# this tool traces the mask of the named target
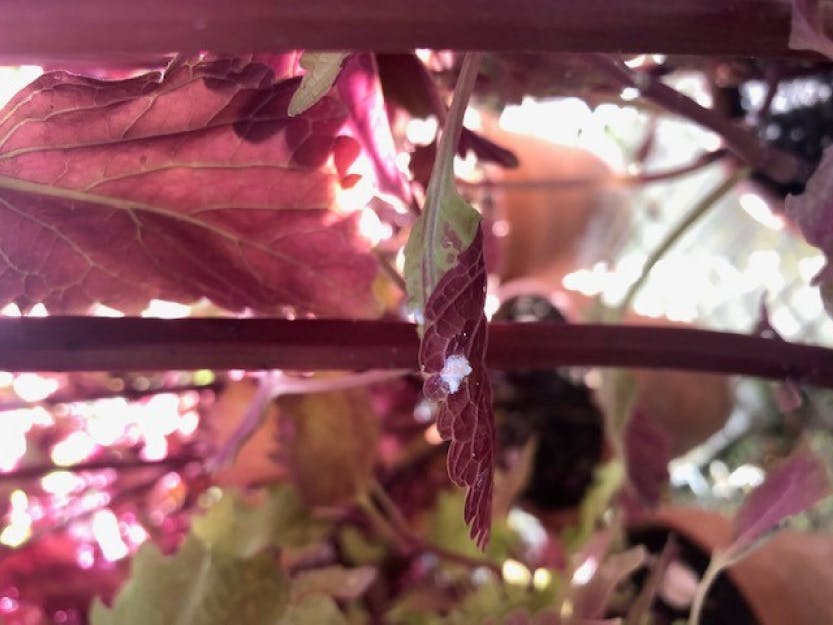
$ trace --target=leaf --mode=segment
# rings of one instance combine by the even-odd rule
[[[807,444],[802,444],[779,465],[769,472],[764,482],[749,495],[734,517],[733,542],[726,552],[731,554],[723,559],[730,562],[743,556],[767,538],[788,518],[805,511],[830,494],[830,483],[825,464],[812,451]]]
[[[471,537],[481,549],[487,544],[490,532],[495,448],[495,432],[490,381],[485,368],[485,353],[487,342],[487,322],[483,309],[485,296],[486,278],[482,247],[482,234],[479,228],[471,246],[459,257],[457,265],[445,273],[427,302],[425,314],[425,327],[419,351],[420,368],[427,376],[423,388],[427,398],[438,403],[437,426],[442,439],[451,441],[448,452],[448,469],[451,480],[459,486],[468,487],[464,516],[465,522],[471,526]]]
[[[324,594],[340,600],[356,599],[364,594],[377,577],[376,567],[366,566],[349,569],[341,566],[329,566],[321,568],[303,571],[294,577],[291,592],[291,600],[294,604],[312,594]]]
[[[277,400],[281,410],[279,426],[282,447],[279,455],[286,464],[292,481],[305,504],[309,506],[332,506],[351,501],[365,490],[371,478],[376,455],[380,424],[379,419],[373,412],[367,392],[363,389],[284,396]]]
[[[129,313],[141,310],[151,298],[188,302],[204,297],[233,312],[248,308],[273,315],[282,305],[321,315],[376,316],[380,310],[371,290],[378,264],[357,232],[357,217],[336,215],[342,185],[355,181],[347,172],[360,149],[355,140],[339,133],[348,115],[337,98],[327,95],[300,117],[290,118],[286,109],[299,79],[275,79],[271,68],[248,59],[175,60],[164,73],[156,72],[125,80],[102,81],[55,71],[44,75],[16,95],[0,114],[0,305],[15,302],[25,309],[41,301],[54,313],[80,313],[96,301]]]
[[[612,554],[600,565],[593,576],[586,584],[573,586],[570,595],[574,608],[574,615],[579,618],[590,619],[599,619],[604,616],[611,598],[616,587],[644,565],[647,559],[647,551],[643,546],[639,545],[621,553]]]
[[[118,594],[111,608],[106,608],[98,599],[92,604],[91,625],[178,625],[186,623],[198,623],[202,625],[232,625],[238,623],[273,625],[288,607],[289,584],[277,568],[275,558],[267,552],[245,559],[227,557],[205,549],[195,537],[189,537],[174,556],[166,557],[152,544],[146,544],[138,551],[133,560],[131,577]]]
[[[332,87],[338,77],[342,64],[348,53],[344,52],[322,52],[304,51],[300,60],[301,67],[306,70],[297,89],[293,94],[288,107],[288,116],[293,117],[304,112],[321,100]]]
[[[247,558],[270,546],[285,547],[299,547],[307,545],[320,537],[328,528],[321,523],[313,521],[308,510],[304,508],[292,488],[285,484],[270,488],[259,501],[253,504],[244,500],[240,494],[233,491],[224,492],[220,500],[212,506],[206,514],[193,518],[191,525],[192,532],[209,551],[222,553],[230,557]]]
[[[593,533],[599,520],[610,505],[612,499],[622,486],[626,476],[624,464],[619,459],[612,459],[598,466],[594,473],[594,482],[585,495],[579,507],[579,519],[577,525],[567,528],[564,538],[567,543],[574,548],[583,545]]]
[[[288,609],[276,624],[278,625],[346,625],[346,619],[332,598],[321,594],[315,594],[303,598],[300,603],[290,605]],[[248,623],[242,619],[239,623]]]
[[[820,6],[820,0],[792,0],[791,27],[789,42],[789,47],[798,50],[812,50],[833,59],[833,41],[824,33],[822,17]]]

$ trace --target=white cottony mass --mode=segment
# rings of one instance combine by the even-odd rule
[[[445,382],[448,387],[450,395],[457,392],[461,383],[472,370],[472,369],[466,357],[462,355],[451,355],[446,359],[442,370],[440,374],[441,379]]]

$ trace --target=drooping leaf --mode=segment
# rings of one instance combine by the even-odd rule
[[[492,390],[485,366],[485,353],[487,342],[487,321],[483,310],[486,285],[485,265],[482,248],[482,234],[479,228],[471,246],[460,256],[456,265],[444,275],[428,300],[425,312],[425,327],[419,352],[419,360],[423,372],[428,375],[423,390],[430,400],[438,402],[437,426],[442,439],[450,441],[448,456],[449,475],[454,483],[468,488],[464,517],[467,524],[471,524],[471,536],[482,549],[488,542],[491,518],[495,448],[495,429],[492,408]]]
[[[794,49],[801,50],[813,50],[833,59],[833,41],[823,32],[823,23],[820,8],[820,0],[791,0],[792,12],[789,46]]]
[[[288,607],[289,583],[277,568],[274,556],[267,551],[250,558],[235,558],[209,551],[194,537],[189,537],[174,555],[166,557],[153,545],[145,544],[133,558],[131,577],[117,596],[110,609],[97,600],[92,604],[91,625],[145,625],[152,623],[159,625],[178,625],[184,623],[198,623],[202,625],[230,625],[243,622],[254,624],[273,625]]]
[[[369,484],[376,455],[380,423],[370,404],[368,395],[364,389],[282,396],[278,401],[281,410],[279,427],[281,443],[280,458],[286,465],[291,479],[305,504],[331,506],[349,502],[362,493]]]
[[[751,493],[736,514],[734,519],[733,540],[726,553],[731,554],[723,559],[730,561],[744,555],[779,528],[785,520],[806,510],[830,494],[830,483],[825,464],[812,451],[807,444],[802,444],[778,466],[769,472],[764,482]]]
[[[344,52],[332,52],[304,51],[300,60],[301,67],[306,70],[297,89],[293,94],[288,107],[288,113],[290,117],[300,115],[322,99],[334,84],[341,70],[342,64],[348,53]]]
[[[379,309],[371,290],[378,265],[357,233],[356,217],[335,214],[343,184],[352,182],[347,170],[360,149],[354,139],[339,134],[347,116],[344,106],[330,94],[299,117],[290,118],[286,110],[299,79],[276,79],[268,66],[243,58],[176,61],[164,71],[124,80],[103,81],[57,72],[47,73],[16,95],[0,114],[0,303],[16,302],[25,309],[41,301],[53,312],[78,313],[97,302],[128,312],[143,308],[151,298],[188,302],[204,297],[229,310],[251,309],[272,314],[285,305],[324,315],[374,316]]]

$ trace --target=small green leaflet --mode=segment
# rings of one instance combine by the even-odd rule
[[[426,208],[415,223],[405,248],[404,275],[407,287],[409,308],[420,323],[423,317],[425,304],[442,276],[456,264],[459,254],[468,248],[475,236],[480,220],[480,214],[461,198],[456,192],[451,158],[442,166],[439,153],[427,192]],[[433,203],[437,210],[428,210]]]
[[[344,59],[350,54],[346,52],[326,52],[304,51],[300,60],[300,66],[307,71],[303,76],[300,85],[293,95],[288,106],[288,116],[293,117],[299,115],[317,103],[332,87],[340,72]]]

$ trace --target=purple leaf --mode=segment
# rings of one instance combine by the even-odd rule
[[[742,555],[777,528],[789,517],[805,511],[830,493],[830,485],[825,464],[805,445],[801,445],[778,466],[769,472],[765,481],[749,495],[734,519],[733,542],[728,550],[734,556]]]
[[[358,237],[355,215],[337,215],[340,193],[353,179],[348,170],[361,149],[356,140],[340,133],[348,115],[340,100],[328,95],[302,115],[289,119],[286,108],[299,80],[276,78],[272,69],[247,57],[174,62],[164,73],[154,72],[127,80],[103,81],[57,72],[46,74],[13,97],[0,118],[0,306],[13,301],[25,308],[42,301],[52,312],[79,313],[98,301],[129,313],[141,309],[153,298],[190,302],[205,297],[230,310],[250,309],[273,314],[286,305],[321,315],[375,316],[380,309],[371,289],[378,267],[367,242]]]
[[[457,258],[457,262],[443,275],[426,303],[424,333],[419,352],[420,365],[428,377],[423,385],[426,396],[439,404],[437,427],[443,439],[451,442],[448,454],[448,469],[452,482],[468,488],[464,515],[466,523],[471,525],[471,536],[482,549],[487,544],[490,532],[495,448],[495,434],[492,410],[492,392],[484,361],[487,342],[487,322],[484,312],[486,281],[482,244],[482,232],[479,225],[472,243]]]
[[[833,41],[824,33],[822,15],[820,9],[820,0],[792,0],[792,15],[789,45],[792,49],[803,50],[812,50],[833,59]]]

